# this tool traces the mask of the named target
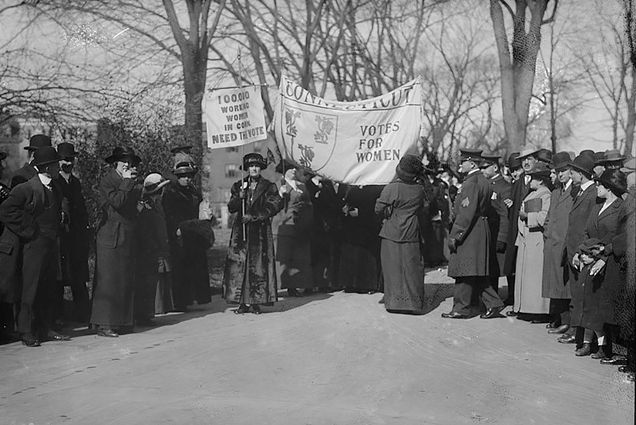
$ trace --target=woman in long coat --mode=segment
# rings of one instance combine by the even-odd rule
[[[305,185],[298,178],[298,174],[302,171],[292,168],[285,171],[284,183],[279,190],[284,205],[283,209],[273,220],[272,226],[276,241],[276,254],[277,264],[280,268],[281,289],[287,289],[289,296],[298,296],[297,289],[302,288],[308,294],[314,287],[311,259],[311,251],[313,216],[313,207],[310,195]]]
[[[384,282],[384,302],[386,310],[390,312],[401,312],[414,313],[422,311],[424,307],[424,270],[420,245],[420,229],[419,216],[424,205],[425,189],[417,180],[423,177],[423,165],[415,155],[407,155],[402,157],[396,169],[398,180],[385,186],[375,204],[375,212],[385,219],[379,235],[381,239],[381,259]]]
[[[256,314],[261,313],[260,305],[272,305],[277,299],[277,280],[275,266],[274,243],[270,219],[282,209],[282,201],[275,184],[267,180],[260,175],[261,170],[267,165],[261,154],[249,153],[243,159],[243,169],[249,172],[248,177],[237,182],[231,187],[231,198],[228,204],[229,212],[235,214],[226,261],[223,280],[223,296],[228,303],[239,304],[239,308],[234,313],[241,314],[251,311]]]
[[[135,182],[136,166],[142,161],[131,148],[117,147],[105,161],[114,165],[113,169],[101,179],[99,187],[99,204],[101,219],[97,229],[96,250],[96,274],[91,317],[90,323],[97,327],[98,336],[117,337],[117,329],[133,326],[133,298],[135,278],[136,236],[136,220],[141,192],[141,187]]]
[[[515,290],[513,311],[530,315],[547,315],[549,311],[549,298],[542,298],[542,274],[544,257],[543,253],[544,245],[543,227],[550,205],[551,192],[549,187],[550,183],[550,172],[545,165],[539,165],[531,172],[530,191],[522,203],[519,214],[517,239],[515,243],[518,248],[516,264]],[[527,316],[536,318],[540,316]]]
[[[592,279],[580,272],[578,278],[584,281],[584,285],[576,285],[582,293],[573,294],[573,325],[585,328],[584,345],[577,351],[577,355],[581,356],[590,355],[593,334],[596,334],[599,347],[599,351],[592,356],[598,359],[611,358],[611,342],[606,337],[611,337],[611,326],[615,326],[617,322],[615,317],[614,302],[618,288],[622,287],[621,282],[625,277],[616,256],[603,251],[598,255],[599,259],[591,269],[591,274],[596,278]],[[599,239],[604,246],[610,246],[620,227],[625,215],[621,196],[626,190],[626,182],[625,175],[619,170],[611,169],[603,172],[597,180],[598,197],[606,201],[602,204],[596,204],[588,219],[585,231],[585,239]]]
[[[208,303],[211,299],[206,246],[199,246],[186,230],[189,226],[185,225],[199,218],[199,205],[202,200],[202,194],[192,182],[197,170],[188,162],[182,162],[176,164],[173,170],[176,180],[172,182],[165,188],[162,203],[165,215],[170,245],[171,258],[173,263],[173,287],[174,309],[183,311],[196,300],[198,304]]]

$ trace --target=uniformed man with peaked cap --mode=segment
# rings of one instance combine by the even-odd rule
[[[501,300],[489,282],[490,232],[487,219],[488,210],[492,193],[490,185],[479,169],[482,159],[480,150],[468,149],[461,149],[460,170],[465,176],[464,181],[453,206],[453,214],[454,220],[449,237],[449,247],[451,254],[448,269],[448,276],[455,278],[454,305],[451,312],[442,314],[443,318],[462,319],[471,317],[471,303],[473,291],[476,291],[486,308],[486,312],[479,317],[486,319],[498,317],[504,306]]]

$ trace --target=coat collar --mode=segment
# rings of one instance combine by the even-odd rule
[[[596,213],[598,214],[598,219],[604,218],[605,216],[614,214],[619,213],[621,207],[623,202],[622,198],[619,197],[608,207],[600,214]],[[600,210],[602,208],[603,204],[602,203],[598,205],[598,209]]]
[[[575,197],[573,207],[573,209],[580,205],[585,197],[587,197],[591,196],[592,192],[596,192],[596,186],[594,185],[590,185],[581,193],[579,187],[579,192]]]

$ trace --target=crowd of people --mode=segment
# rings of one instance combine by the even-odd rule
[[[77,154],[72,143],[60,143],[53,147],[49,136],[38,134],[29,139],[27,164],[13,173],[8,183],[0,185],[0,329],[3,342],[21,340],[25,346],[36,347],[49,340],[66,341],[71,338],[62,332],[64,313],[64,286],[70,287],[72,295],[72,320],[89,325],[102,337],[115,337],[138,326],[150,326],[156,314],[183,310],[196,303],[207,303],[211,300],[206,250],[213,242],[212,218],[199,190],[193,183],[197,168],[186,146],[173,148],[174,164],[171,179],[151,171],[142,181],[137,172],[142,160],[130,147],[116,147],[105,160],[109,168],[98,184],[98,223],[96,227],[94,276],[91,295],[87,284],[89,280],[89,254],[92,243],[88,212],[81,182],[73,173]],[[0,173],[5,170],[6,153],[2,153]]]
[[[396,179],[388,185],[358,186],[335,182],[283,160],[277,166],[280,183],[261,176],[268,163],[258,152],[244,155],[242,168],[246,176],[232,185],[228,207],[233,219],[223,278],[222,298],[236,306],[235,314],[258,313],[278,300],[279,288],[291,297],[338,290],[362,294],[385,293],[381,301],[388,313],[423,314],[426,304],[424,289],[425,268],[448,264],[448,276],[455,279],[452,310],[441,315],[448,319],[515,317],[533,323],[541,323],[564,344],[574,344],[576,357],[591,356],[602,363],[618,365],[633,379],[636,360],[634,354],[634,304],[635,298],[634,249],[634,163],[613,150],[603,152],[583,151],[576,155],[529,146],[519,153],[512,153],[505,162],[499,155],[462,148],[457,170],[439,162],[435,154],[405,155],[396,167]],[[117,147],[105,160],[111,167],[99,182],[99,223],[96,229],[96,262],[91,297],[87,291],[89,242],[88,217],[80,181],[72,174],[76,153],[71,143],[59,143],[55,149],[46,135],[35,135],[28,144],[29,162],[13,174],[10,185],[0,185],[0,303],[3,339],[15,332],[25,346],[39,346],[42,340],[69,340],[58,327],[64,286],[71,286],[75,318],[90,324],[100,336],[113,337],[134,327],[152,324],[154,314],[185,310],[189,305],[211,301],[206,251],[213,241],[209,211],[205,211],[201,192],[192,182],[198,170],[186,146],[173,149],[174,165],[169,179],[154,171],[138,180],[139,157],[131,148]],[[627,348],[626,356],[617,356],[611,348],[618,341]],[[507,281],[507,293],[499,289],[500,277]]]
[[[261,305],[270,305],[277,300],[278,279],[289,296],[343,289],[347,292],[367,293],[382,292],[385,309],[390,313],[420,314],[425,311],[424,268],[448,263],[448,276],[455,278],[453,308],[441,317],[451,319],[514,317],[536,324],[545,324],[548,333],[558,335],[558,343],[575,344],[575,356],[590,356],[605,364],[619,365],[633,379],[636,360],[634,356],[634,302],[636,297],[634,275],[634,159],[627,162],[617,151],[595,152],[587,150],[574,155],[529,146],[520,153],[512,153],[504,163],[499,155],[468,149],[461,150],[458,173],[439,163],[434,154],[403,156],[396,169],[396,180],[388,185],[358,187],[334,182],[284,161],[278,171],[284,176],[279,186],[260,175],[268,164],[258,152],[245,155],[243,167],[250,173],[232,187],[229,211],[236,214],[225,268],[224,297],[238,306],[235,313],[261,313]],[[613,343],[619,341],[627,348],[625,356],[612,353]],[[499,290],[499,278],[507,280],[507,293]]]

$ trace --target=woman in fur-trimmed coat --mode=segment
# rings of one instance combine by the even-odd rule
[[[260,154],[250,153],[243,158],[243,169],[250,173],[246,178],[234,183],[231,189],[231,198],[228,204],[229,212],[235,214],[228,250],[223,280],[223,297],[230,303],[239,304],[239,308],[234,312],[241,314],[251,311],[256,314],[261,313],[259,305],[272,305],[277,299],[277,282],[275,266],[274,243],[270,219],[282,209],[282,199],[279,195],[276,185],[260,175],[261,169],[266,168],[266,162]]]

